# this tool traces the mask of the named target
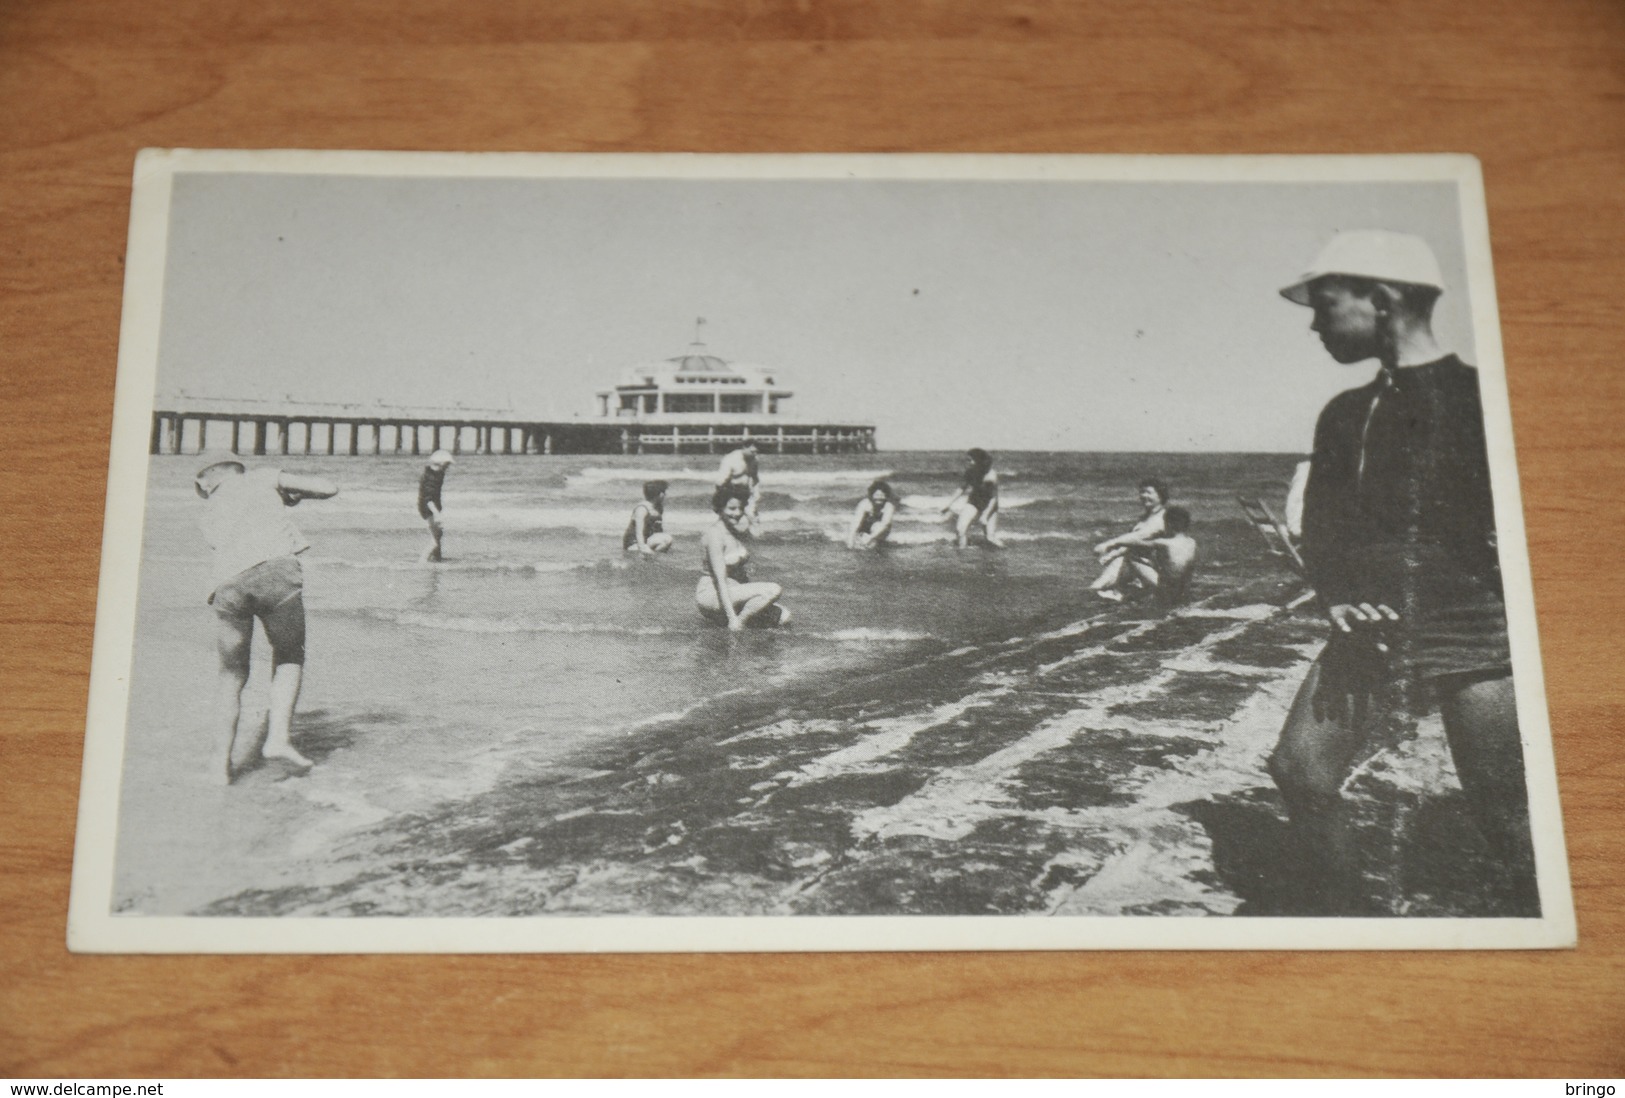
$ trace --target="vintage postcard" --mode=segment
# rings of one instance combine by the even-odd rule
[[[137,160],[69,944],[83,952],[1562,948],[1575,940],[1479,168],[1471,157],[747,156],[148,151]]]

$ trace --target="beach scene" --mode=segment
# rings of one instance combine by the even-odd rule
[[[460,458],[447,477],[445,562],[418,561],[426,537],[413,505],[421,458],[277,458],[278,465],[331,478],[341,494],[301,505],[310,653],[294,738],[317,766],[303,774],[269,761],[219,788],[205,774],[214,657],[195,465],[188,457],[152,459],[139,630],[121,795],[115,909],[125,914],[235,916],[710,914],[1301,915],[1284,812],[1263,764],[1325,627],[1313,608],[1285,609],[1303,588],[1235,505],[1237,491],[1280,497],[1295,464],[1291,455],[1001,453],[1004,549],[958,548],[940,509],[958,484],[958,453],[764,457],[761,531],[753,547],[753,574],[782,584],[795,617],[788,629],[729,634],[699,617],[692,595],[716,465],[703,455]],[[1510,914],[1508,898],[1494,895],[1435,720],[1371,760],[1350,784],[1363,805],[1362,854],[1370,911],[1419,916]],[[1190,604],[1171,613],[1103,603],[1088,587],[1098,568],[1089,546],[1138,517],[1135,481],[1151,470],[1192,513],[1202,556]],[[844,548],[853,504],[875,476],[889,475],[904,500],[889,547],[858,553]],[[653,559],[620,550],[620,537],[643,480],[670,482],[665,524],[677,545]],[[259,665],[245,695],[245,727],[263,723],[266,668]]]
[[[1230,162],[1211,180],[1182,165],[1133,178],[1075,160],[580,158],[460,160],[289,154],[270,172],[233,153],[152,153],[135,201],[154,228],[130,257],[132,285],[162,288],[133,309],[125,351],[139,367],[118,412],[109,545],[134,547],[131,640],[97,655],[103,697],[129,686],[121,729],[93,726],[87,802],[98,814],[95,878],[75,893],[119,942],[157,943],[167,917],[205,919],[224,945],[278,946],[273,928],[365,919],[503,919],[557,920],[598,917],[801,917],[810,934],[859,916],[1116,919],[1408,919],[1431,944],[1459,945],[1449,920],[1540,920],[1491,507],[1478,407],[1478,348],[1456,161],[1377,181],[1322,163],[1320,179]],[[1406,575],[1456,576],[1448,617],[1324,602],[1297,542],[1334,510],[1341,541],[1379,561],[1431,540]],[[1395,282],[1329,283],[1306,262],[1364,271],[1353,225],[1405,241]],[[1368,457],[1382,508],[1412,539],[1385,558],[1361,493]],[[1348,396],[1399,368],[1401,342],[1428,396]],[[1409,694],[1418,651],[1431,660],[1434,705]],[[1354,943],[1328,921],[1281,946]],[[1339,436],[1324,464],[1316,423],[1339,400]],[[1352,620],[1364,631],[1326,661],[1327,639]],[[418,948],[478,948],[481,942],[421,937]],[[609,947],[663,948],[657,931]],[[1345,481],[1315,492],[1311,465]]]

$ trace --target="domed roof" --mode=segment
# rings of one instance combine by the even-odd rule
[[[689,353],[666,360],[677,365],[680,372],[728,373],[733,372],[728,362],[714,355],[695,353]]]

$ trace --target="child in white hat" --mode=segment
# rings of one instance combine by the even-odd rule
[[[1375,360],[1380,367],[1374,380],[1334,397],[1319,416],[1303,505],[1301,550],[1330,627],[1329,640],[1298,693],[1269,766],[1295,824],[1317,856],[1324,913],[1353,914],[1360,902],[1343,784],[1355,767],[1375,753],[1395,722],[1407,723],[1431,706],[1439,710],[1464,793],[1524,915],[1536,909],[1527,801],[1477,371],[1438,346],[1432,328],[1433,309],[1444,288],[1438,262],[1424,240],[1398,232],[1363,230],[1338,234],[1282,297],[1314,310],[1311,326],[1333,360],[1346,366]]]

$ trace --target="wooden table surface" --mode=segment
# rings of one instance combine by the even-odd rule
[[[0,732],[0,1075],[27,1077],[269,1075],[837,1074],[1534,1075],[1572,1079],[1625,1074],[1625,702],[1616,634],[1625,615],[1615,549],[1625,542],[1620,303],[1625,291],[1625,9],[1619,0],[1236,0],[1061,3],[1042,0],[557,0],[542,5],[485,0],[0,0],[0,501],[6,518],[0,603],[5,710]],[[1580,933],[1577,951],[1497,954],[1069,954],[415,957],[71,957],[64,938],[99,553],[132,157],[143,146],[605,151],[1474,152],[1485,166],[1515,425]]]

